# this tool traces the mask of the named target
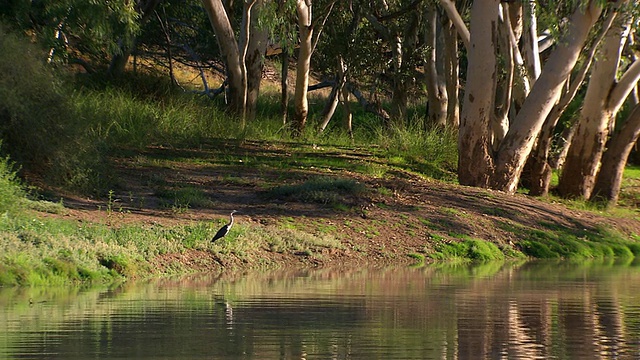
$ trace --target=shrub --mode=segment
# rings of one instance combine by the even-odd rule
[[[52,157],[61,142],[65,142],[63,117],[68,115],[62,84],[50,69],[43,62],[45,55],[42,49],[31,43],[23,36],[7,32],[0,23],[0,137],[11,157],[27,170],[44,171],[52,162]]]
[[[0,215],[16,209],[20,204],[25,194],[13,170],[8,158],[0,158]]]

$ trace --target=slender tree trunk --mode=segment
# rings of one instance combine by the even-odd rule
[[[333,87],[324,110],[323,111],[323,120],[319,130],[321,134],[325,129],[332,117],[337,107],[341,100],[341,95],[343,91],[344,86],[346,82],[346,74],[347,76],[345,61],[339,56],[338,63],[338,70],[337,81]]]
[[[112,75],[119,75],[123,73],[128,62],[135,45],[135,38],[129,43],[120,40],[120,51],[113,55],[107,72]],[[142,15],[140,22],[142,24],[146,23],[146,22],[154,11],[157,6],[160,2],[160,0],[148,0],[146,1],[140,1],[136,7],[137,12]]]
[[[554,135],[554,131],[561,116],[569,104],[575,97],[582,85],[589,71],[599,45],[604,38],[615,17],[615,13],[610,13],[607,19],[604,23],[600,34],[597,39],[593,41],[588,52],[584,57],[585,60],[581,63],[580,68],[571,76],[569,85],[564,87],[566,90],[561,96],[560,101],[553,107],[544,124],[540,134],[536,145],[531,154],[527,164],[529,179],[526,180],[530,188],[529,194],[533,196],[545,196],[549,191],[552,169],[561,167],[564,162],[569,147],[575,131],[572,125],[567,125],[571,128],[563,132],[561,139],[560,150],[555,161],[549,157]]]
[[[319,133],[323,132],[330,121],[334,114],[338,104],[339,104],[340,100],[339,94],[341,89],[340,89],[343,85],[339,79],[334,85],[328,98],[324,109],[322,113],[322,122],[319,129]]]
[[[309,82],[310,62],[313,49],[312,44],[313,33],[312,20],[312,0],[297,0],[296,10],[297,12],[299,32],[299,51],[297,64],[296,83],[294,98],[295,111],[294,116],[294,134],[298,136],[303,133],[306,123],[308,115],[308,101],[307,94]]]
[[[263,0],[258,0],[251,12],[250,23],[251,24],[247,52],[245,57],[247,82],[246,115],[246,119],[250,121],[255,119],[260,88],[262,77],[262,73],[264,66],[264,57],[266,52],[268,36],[267,31],[258,27],[258,19]]]
[[[460,87],[459,72],[459,61],[457,41],[457,33],[450,20],[446,20],[443,33],[444,37],[444,50],[445,60],[444,65],[445,79],[447,98],[447,126],[458,129],[460,123],[459,88]]]
[[[289,60],[289,56],[288,49],[284,48],[283,47],[281,57],[282,61],[281,72],[281,96],[280,103],[282,118],[283,125],[287,125],[289,96],[288,83]]]
[[[350,103],[350,96],[348,91],[343,87],[340,89],[341,103],[343,104],[344,114],[343,122],[345,129],[348,133],[352,141],[353,140],[352,117],[352,113]]]
[[[512,90],[514,86],[515,57],[511,39],[512,32],[507,3],[501,3],[502,19],[499,23],[498,30],[498,38],[499,52],[503,65],[503,69],[500,73],[496,86],[496,95],[494,116],[491,121],[492,149],[497,151],[509,128],[509,115],[512,99]]]
[[[541,71],[541,63],[538,44],[537,20],[535,6],[536,8],[536,1],[529,1],[524,3],[524,16],[526,17],[525,28],[523,35],[523,54],[524,62],[527,67],[527,73],[529,77],[529,82],[532,87],[533,85],[540,75]]]
[[[426,16],[425,46],[427,47],[427,54],[424,66],[426,78],[426,82],[428,101],[428,123],[443,127],[447,126],[447,116],[448,100],[446,82],[443,77],[445,57],[444,54],[444,41],[442,41],[442,36],[438,36],[437,27],[442,25],[434,8],[429,7]]]
[[[455,5],[455,1],[451,0],[438,0],[452,22],[464,45],[468,52],[470,49],[470,31],[466,26],[462,18]]]

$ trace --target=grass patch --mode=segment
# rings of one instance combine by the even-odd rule
[[[503,224],[504,228],[513,232],[521,239],[517,243],[517,247],[527,256],[535,258],[552,259],[591,259],[614,258],[632,258],[640,255],[640,243],[628,239],[623,235],[613,230],[602,227],[587,231],[572,231],[557,224],[543,223],[541,229],[531,229],[512,224]]]
[[[363,184],[351,179],[324,177],[316,177],[299,184],[279,186],[270,190],[265,194],[269,198],[282,200],[304,202],[328,204],[343,204],[348,205],[353,203],[353,198],[360,196],[366,192],[366,188]]]
[[[166,207],[174,209],[205,208],[209,208],[213,206],[213,203],[202,189],[191,186],[184,186],[186,187],[169,188],[171,189],[163,188],[156,190],[156,195],[164,199],[163,204]]]
[[[461,241],[443,242],[439,242],[434,245],[433,250],[428,254],[432,259],[439,260],[468,260],[484,262],[488,261],[503,260],[505,257],[501,250],[494,244],[490,242],[477,239],[467,239]]]

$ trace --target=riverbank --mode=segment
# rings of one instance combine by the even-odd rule
[[[448,182],[430,179],[391,164],[374,152],[363,149],[342,149],[338,152],[312,145],[221,140],[196,149],[152,147],[112,159],[113,173],[118,180],[116,187],[102,198],[83,198],[48,188],[49,198],[57,202],[31,202],[30,210],[22,215],[3,219],[2,233],[4,254],[0,272],[0,283],[7,285],[45,285],[84,282],[106,282],[198,272],[218,272],[294,267],[411,265],[436,261],[499,260],[512,258],[631,259],[640,255],[640,224],[633,211],[606,213],[593,210],[577,210],[553,201],[460,186]],[[227,220],[231,210],[237,210],[234,227],[226,237],[214,243],[209,240]]]

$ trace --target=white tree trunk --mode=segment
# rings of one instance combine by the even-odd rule
[[[455,1],[451,0],[440,0],[439,2],[447,14],[449,18],[453,23],[467,51],[469,51],[470,43],[470,32],[464,22],[455,5]]]
[[[246,104],[246,120],[254,120],[256,115],[257,102],[259,94],[265,55],[267,46],[268,34],[266,30],[257,27],[259,14],[264,0],[258,0],[250,13],[250,30],[246,53],[244,57],[246,66],[247,89]]]
[[[530,195],[539,196],[548,194],[552,172],[552,168],[560,168],[564,163],[565,158],[575,131],[574,127],[565,131],[567,136],[563,136],[563,141],[555,161],[549,158],[555,128],[562,114],[578,92],[585,80],[595,56],[596,51],[612,24],[616,14],[612,12],[608,16],[601,27],[601,32],[595,40],[591,43],[589,51],[584,56],[579,69],[574,70],[573,74],[569,80],[569,84],[563,85],[564,90],[559,101],[556,103],[546,119],[538,139],[537,143],[528,161],[530,179],[526,180],[529,185]]]
[[[617,19],[607,33],[596,56],[596,61],[593,67],[580,117],[573,140],[569,148],[558,186],[559,193],[565,197],[577,197],[585,199],[589,199],[594,186],[601,159],[611,126],[619,106],[611,96],[616,87],[616,74],[619,68],[621,53],[627,35],[625,31],[629,25],[628,20],[619,13]]]
[[[579,6],[570,18],[567,31],[549,58],[540,76],[520,109],[499,149],[495,164],[495,171],[491,180],[491,187],[500,190],[510,193],[515,192],[527,158],[549,113],[561,94],[562,87],[575,65],[591,28],[599,17],[602,9],[598,0],[592,0],[585,6]]]
[[[310,64],[313,47],[312,40],[313,36],[312,19],[312,0],[297,0],[296,7],[299,31],[299,51],[297,63],[296,82],[294,97],[294,132],[299,135],[303,132],[308,116],[308,98],[307,96],[309,80]]]
[[[444,128],[447,124],[447,117],[448,97],[446,83],[444,76],[444,64],[446,60],[445,56],[444,41],[441,40],[443,36],[438,36],[438,26],[442,25],[434,8],[428,8],[426,18],[425,45],[427,48],[427,54],[424,66],[426,78],[426,84],[428,100],[428,122]]]
[[[443,29],[444,43],[444,56],[445,60],[444,65],[444,72],[447,96],[447,126],[458,129],[460,122],[460,114],[459,89],[460,85],[459,76],[459,57],[457,43],[457,32],[450,21]]]
[[[493,116],[495,95],[496,73],[496,37],[499,13],[499,0],[477,0],[473,2],[470,29],[471,34],[468,57],[467,81],[459,131],[459,151],[458,176],[460,184],[482,187],[487,187],[493,170],[493,160],[490,142],[489,127]]]

